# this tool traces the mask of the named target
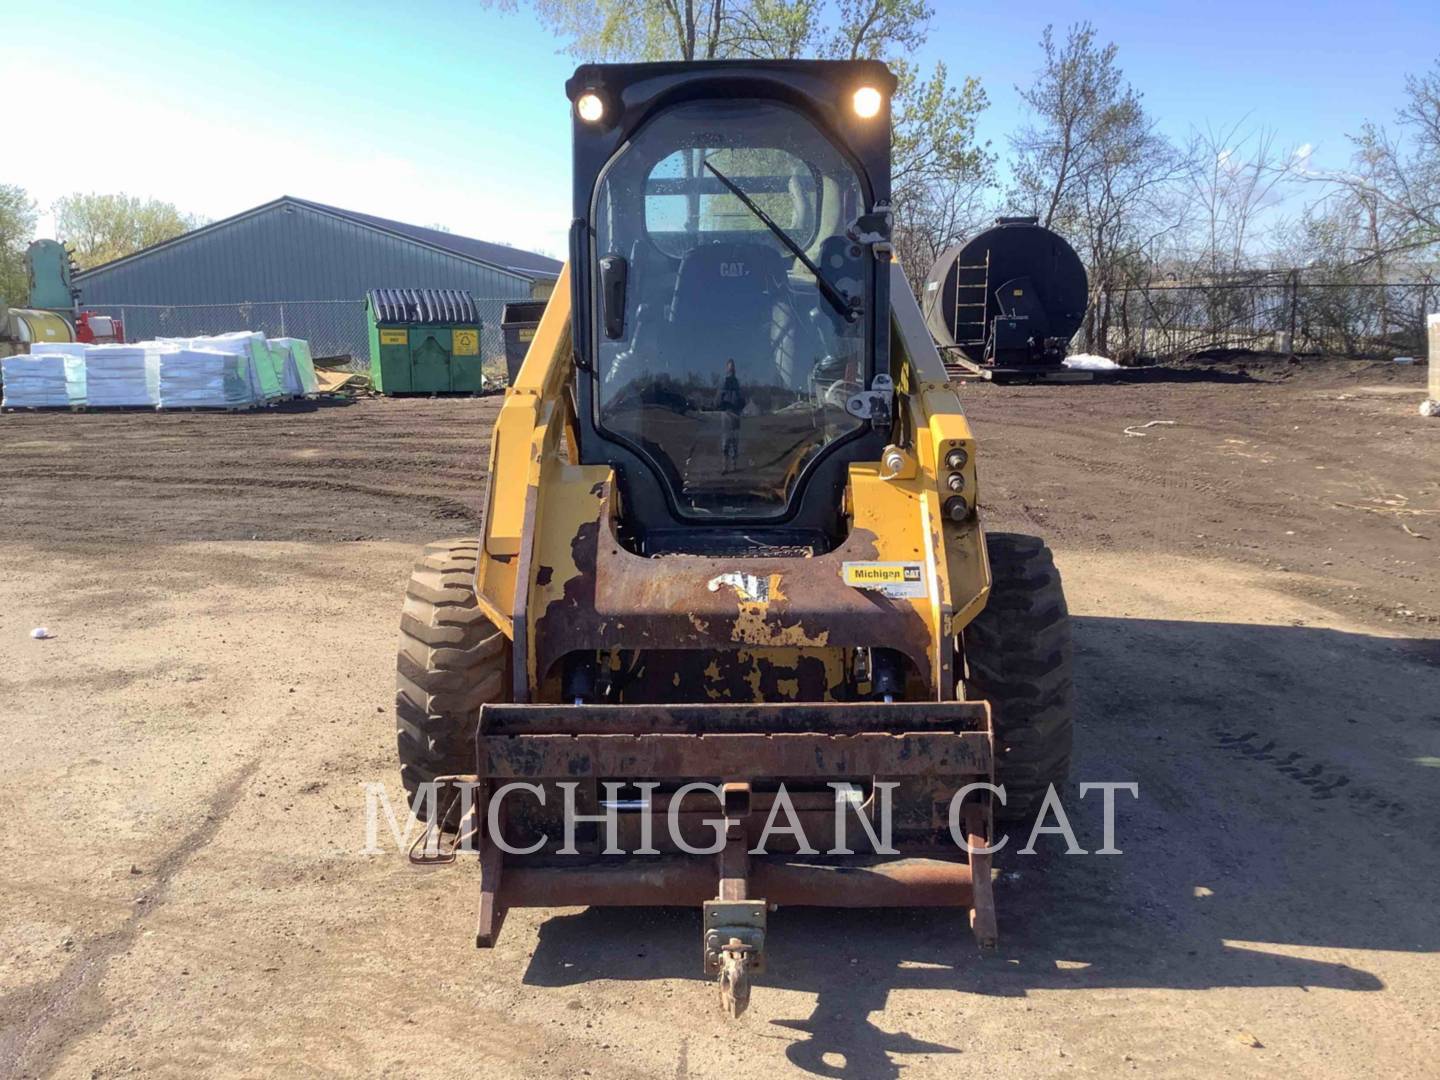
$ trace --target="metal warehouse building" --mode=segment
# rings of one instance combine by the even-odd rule
[[[273,336],[308,337],[317,357],[349,353],[361,361],[369,359],[363,297],[373,288],[442,288],[467,290],[478,300],[484,325],[484,354],[503,355],[499,324],[501,305],[508,300],[547,296],[562,265],[555,259],[514,248],[286,196],[75,276],[85,308],[123,316],[129,340],[253,329]]]

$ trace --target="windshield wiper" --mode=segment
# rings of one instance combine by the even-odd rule
[[[718,170],[709,160],[705,159],[702,164],[760,220],[794,257],[798,259],[815,278],[820,291],[839,314],[848,321],[853,321],[859,312],[852,302],[825,278],[818,267],[789,235],[780,227],[748,196],[732,181]]]

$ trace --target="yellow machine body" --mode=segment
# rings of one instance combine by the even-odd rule
[[[957,447],[965,452],[963,495],[974,505],[977,489],[973,433],[898,265],[892,265],[892,363],[903,435],[882,461],[851,465],[845,498],[851,536],[838,550],[822,556],[756,560],[686,555],[647,557],[629,553],[618,542],[602,544],[599,560],[586,560],[580,539],[587,531],[611,541],[619,498],[610,466],[576,464],[577,435],[569,385],[574,376],[570,327],[568,269],[563,273],[495,426],[490,455],[489,488],[476,580],[477,602],[513,643],[515,696],[518,701],[560,701],[557,663],[564,654],[551,639],[572,636],[578,612],[565,599],[577,581],[611,573],[632,615],[598,616],[605,639],[578,643],[599,650],[643,649],[663,643],[672,662],[678,652],[695,652],[709,701],[833,699],[856,649],[872,645],[900,646],[908,658],[907,678],[924,684],[906,696],[952,701],[956,695],[956,638],[984,605],[990,581],[982,529],[974,513],[957,523],[944,518],[946,455]],[[893,602],[906,608],[904,640],[863,640],[874,598],[844,578],[846,563],[922,564],[926,582],[925,595]],[[816,600],[820,594],[861,600],[848,634],[838,632],[831,605]],[[796,673],[800,659],[818,660],[831,675],[819,692],[804,693]],[[764,587],[748,590],[723,579],[729,574],[763,577]],[[585,596],[607,595],[608,580],[593,580]],[[670,676],[692,686],[678,668]]]

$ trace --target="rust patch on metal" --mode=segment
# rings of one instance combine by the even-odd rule
[[[932,639],[924,616],[911,604],[845,586],[841,571],[843,562],[873,560],[878,552],[874,533],[857,527],[839,548],[822,556],[738,559],[683,555],[646,558],[626,551],[613,530],[613,492],[607,488],[597,503],[597,519],[578,528],[570,548],[576,573],[565,582],[563,595],[539,614],[535,622],[536,671],[541,680],[567,653],[611,648],[722,651],[733,654],[737,647],[850,649],[882,644],[902,651],[921,673],[931,670]],[[732,587],[709,588],[711,582],[733,572],[751,575],[767,583],[768,595],[764,603],[743,601]],[[714,697],[714,684],[696,688],[695,697]]]

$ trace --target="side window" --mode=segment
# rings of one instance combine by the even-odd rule
[[[820,220],[822,187],[814,167],[785,149],[752,147],[712,149],[688,147],[661,158],[650,171],[645,183],[644,226],[651,241],[666,254],[677,258],[699,243],[733,240],[778,244],[760,220],[704,166],[707,160],[728,177],[785,232],[805,249],[814,243]]]

